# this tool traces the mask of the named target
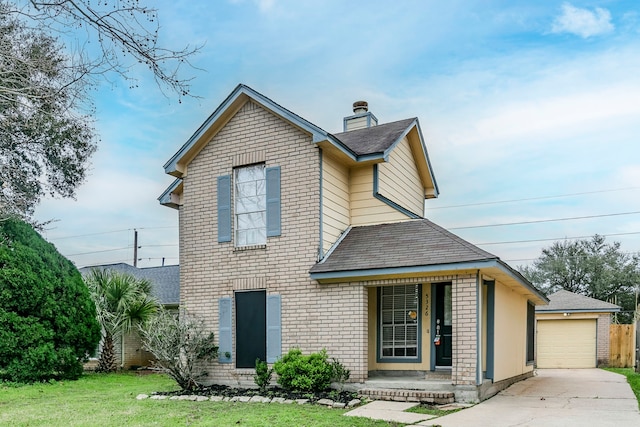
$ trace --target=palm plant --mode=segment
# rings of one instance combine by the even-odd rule
[[[137,278],[131,275],[105,269],[93,269],[85,279],[96,308],[97,318],[102,328],[102,347],[96,372],[115,372],[117,368],[114,345],[114,338],[123,336],[131,331],[137,326],[143,324],[153,316],[159,307],[159,303],[151,294],[151,283],[147,280]]]

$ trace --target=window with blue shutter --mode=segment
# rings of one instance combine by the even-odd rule
[[[218,219],[217,217],[218,225],[218,242],[230,242],[232,238],[231,209],[231,175],[226,175],[217,177],[217,207]]]
[[[267,339],[266,349],[267,363],[275,363],[281,355],[282,351],[281,324],[281,296],[276,294],[267,295],[266,306]]]
[[[232,350],[233,346],[232,331],[232,299],[229,297],[219,298],[219,329],[218,333],[219,349],[219,363],[232,363]]]
[[[270,167],[266,169],[266,237],[281,236],[281,210],[280,167]]]

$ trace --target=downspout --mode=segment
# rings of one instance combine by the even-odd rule
[[[322,149],[318,146],[319,160],[319,170],[320,168],[319,177],[319,236],[318,255],[317,260],[320,261],[324,258],[323,247],[323,154]]]
[[[477,319],[476,324],[476,349],[477,354],[476,379],[476,385],[479,386],[483,383],[482,372],[482,303],[482,293],[480,275],[480,270],[476,270],[476,315]]]

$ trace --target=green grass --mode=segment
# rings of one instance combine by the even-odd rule
[[[415,413],[432,415],[438,417],[448,415],[462,410],[462,408],[449,410],[445,410],[439,409],[432,405],[424,404],[420,404],[422,405],[415,406],[406,410],[406,412],[411,412]]]
[[[210,426],[289,426],[366,427],[401,426],[397,424],[360,418],[342,416],[347,410],[331,409],[314,405],[297,405],[215,402],[201,402],[158,400],[135,400],[139,393],[149,394],[154,391],[167,391],[176,390],[175,383],[162,374],[138,375],[134,373],[107,375],[89,374],[76,381],[57,382],[13,387],[0,384],[0,425],[23,426]]]
[[[640,409],[640,373],[636,373],[633,369],[629,368],[605,368],[606,370],[620,374],[626,376],[627,380],[631,387],[637,399],[639,404]]]

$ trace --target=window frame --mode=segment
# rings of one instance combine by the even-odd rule
[[[238,248],[267,245],[267,182],[266,173],[267,169],[265,163],[257,163],[253,164],[240,166],[233,168],[233,217],[234,221],[233,226],[233,235],[234,247]],[[262,224],[258,227],[240,227],[240,216],[248,216],[260,214],[262,218]],[[258,204],[262,205],[260,210],[241,211],[239,203],[241,199],[260,198]],[[259,169],[261,172],[261,176],[258,180],[244,181],[240,181],[238,175],[242,170]],[[250,183],[255,183],[255,193],[248,196],[240,196],[240,188],[242,184],[250,184],[246,187],[251,187]],[[257,230],[261,238],[250,241],[246,238],[250,235],[248,234],[242,239],[239,237],[241,232],[249,232]]]

